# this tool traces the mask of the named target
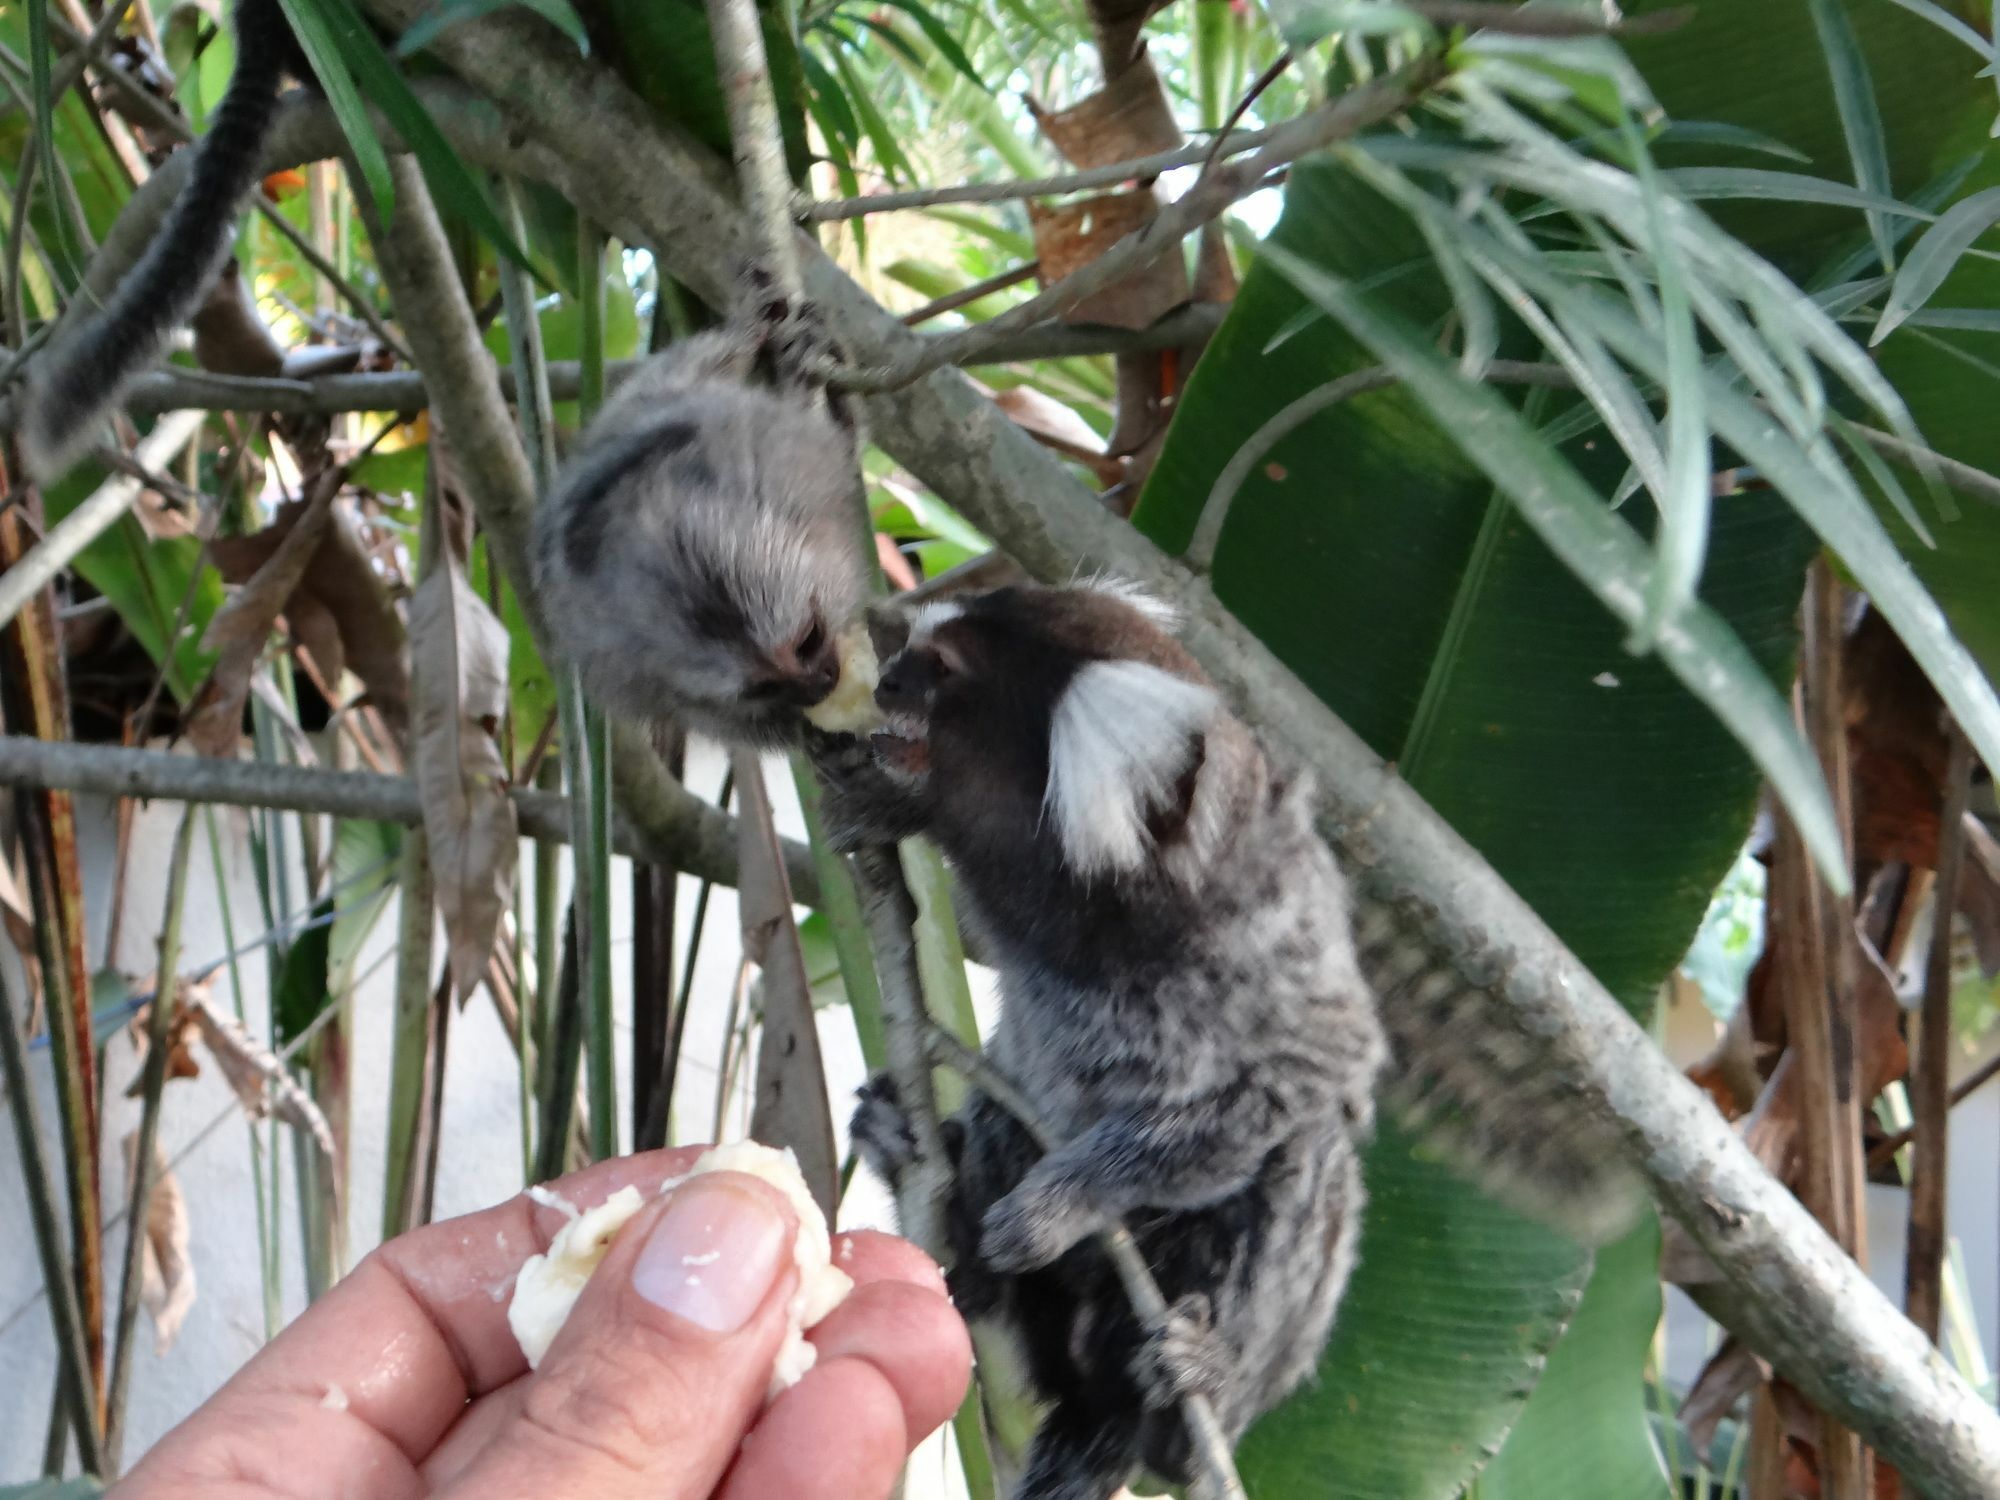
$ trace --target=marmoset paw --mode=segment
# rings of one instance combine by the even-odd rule
[[[1098,1217],[1071,1196],[1029,1180],[992,1206],[981,1221],[980,1258],[994,1270],[1012,1273],[1032,1270],[1052,1263],[1099,1226]]]
[[[1132,1359],[1131,1371],[1145,1392],[1148,1406],[1166,1406],[1191,1393],[1215,1394],[1231,1379],[1233,1363],[1213,1330],[1211,1301],[1206,1294],[1189,1293],[1176,1300],[1160,1317],[1148,1323],[1144,1341]]]
[[[901,1173],[916,1163],[919,1155],[915,1136],[892,1081],[886,1074],[877,1074],[856,1090],[858,1102],[850,1123],[850,1138],[855,1150],[876,1174],[893,1187]]]

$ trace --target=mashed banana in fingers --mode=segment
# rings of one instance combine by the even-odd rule
[[[784,1193],[799,1223],[794,1249],[799,1284],[787,1307],[788,1329],[775,1360],[766,1401],[795,1384],[814,1365],[817,1350],[804,1336],[847,1297],[853,1286],[850,1276],[833,1265],[830,1232],[791,1151],[744,1142],[713,1147],[698,1158],[689,1172],[662,1185],[662,1195],[702,1172],[731,1171],[758,1177]],[[544,1254],[531,1257],[518,1272],[508,1322],[532,1369],[538,1367],[585,1285],[621,1229],[645,1204],[637,1188],[626,1186],[595,1208],[581,1212],[558,1196],[539,1187],[528,1190],[535,1201],[564,1210],[570,1217]]]
[[[838,638],[841,675],[833,691],[819,703],[803,711],[808,722],[829,733],[862,734],[880,725],[882,718],[873,698],[879,682],[879,667],[864,620],[851,623]]]

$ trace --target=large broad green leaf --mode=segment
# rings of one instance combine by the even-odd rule
[[[1478,1478],[1476,1500],[1547,1500],[1556,1496],[1591,1496],[1595,1500],[1662,1500],[1669,1493],[1667,1475],[1651,1431],[1642,1391],[1629,1372],[1644,1360],[1661,1315],[1658,1225],[1650,1217],[1642,1227],[1602,1252],[1573,1323],[1556,1348],[1536,1390],[1498,1457]]]
[[[1637,1008],[1684,951],[1753,814],[1759,779],[1732,739],[1656,660],[1629,655],[1621,627],[1559,563],[1405,391],[1385,390],[1322,413],[1270,450],[1239,493],[1217,548],[1213,578],[1221,598],[1495,865],[1614,992]],[[1246,1477],[1260,1497],[1420,1497],[1453,1495],[1507,1437],[1585,1287],[1590,1259],[1570,1242],[1502,1210],[1387,1130],[1369,1159],[1370,1206],[1358,1270],[1317,1383],[1259,1425],[1242,1451]],[[1184,546],[1221,468],[1259,425],[1296,397],[1373,360],[1327,319],[1301,320],[1302,298],[1267,265],[1256,266],[1196,373],[1135,519],[1167,548]],[[1710,555],[1698,595],[1729,621],[1774,681],[1788,676],[1808,537],[1769,495],[1718,499]],[[1421,239],[1395,208],[1329,165],[1295,167],[1277,240],[1335,275],[1363,279],[1422,254]],[[1636,1356],[1576,1399],[1573,1420],[1617,1429],[1636,1419],[1641,1370]],[[1423,327],[1445,314],[1451,296],[1438,276],[1406,275],[1375,285],[1375,298]],[[1601,435],[1568,446],[1568,459],[1608,496],[1625,465]],[[1563,393],[1535,414],[1553,418],[1575,397]]]

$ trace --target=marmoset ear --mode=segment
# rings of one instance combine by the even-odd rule
[[[1065,861],[1081,877],[1130,873],[1144,866],[1154,849],[1149,820],[1187,793],[1180,783],[1201,760],[1203,737],[1221,706],[1213,690],[1141,661],[1094,661],[1080,668],[1064,689],[1052,713],[1045,815],[1052,817]]]

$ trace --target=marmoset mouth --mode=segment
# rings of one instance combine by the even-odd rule
[[[915,715],[900,713],[890,715],[886,726],[870,736],[870,744],[880,761],[889,768],[909,775],[920,776],[929,771],[929,752],[926,721]]]

